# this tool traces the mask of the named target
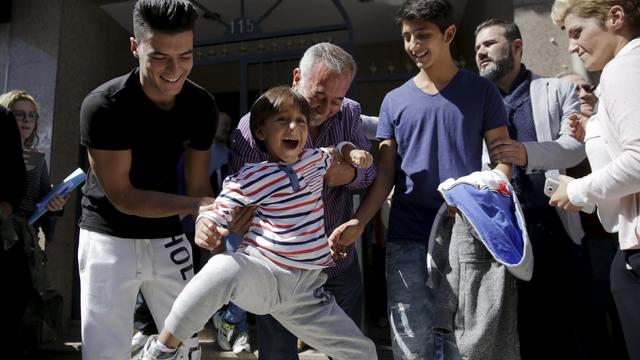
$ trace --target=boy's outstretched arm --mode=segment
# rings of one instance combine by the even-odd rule
[[[328,240],[332,250],[333,255],[338,257],[346,255],[346,247],[353,243],[362,233],[366,225],[373,217],[383,204],[394,185],[395,171],[395,163],[397,144],[394,139],[388,139],[381,142],[379,148],[379,154],[378,173],[373,183],[369,188],[361,204],[353,218],[347,222],[337,227],[330,236]]]
[[[211,220],[205,217],[199,217],[196,223],[195,230],[195,244],[201,247],[213,251],[223,244],[221,238],[229,234],[229,230],[218,226]]]

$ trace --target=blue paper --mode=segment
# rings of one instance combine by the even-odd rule
[[[52,198],[56,195],[64,196],[68,194],[85,181],[86,177],[86,173],[81,168],[77,168],[50,192],[37,203],[33,214],[28,218],[28,223],[32,224],[48,211],[47,205]]]

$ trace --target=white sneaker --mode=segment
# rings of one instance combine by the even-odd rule
[[[131,343],[131,358],[132,360],[136,360],[141,358],[140,352],[145,345],[149,337],[149,336],[143,334],[143,333],[139,331],[137,332],[136,332],[132,338]]]
[[[201,360],[202,350],[200,346],[198,337],[195,336],[187,340],[181,345],[177,354],[176,360]]]
[[[147,342],[143,348],[140,352],[142,360],[176,360],[180,349],[168,349],[157,342],[158,335],[152,335],[148,337]]]
[[[218,344],[223,350],[228,351],[232,350],[231,340],[234,334],[235,326],[226,322],[222,317],[220,312],[216,312],[213,317],[213,322],[214,326],[217,330],[216,340]]]
[[[245,352],[249,352],[250,354],[251,350],[249,340],[249,336],[247,332],[242,332],[237,335],[237,336],[233,344],[233,353],[238,354],[244,351]]]

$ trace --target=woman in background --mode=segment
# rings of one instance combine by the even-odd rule
[[[0,104],[10,110],[14,115],[19,128],[25,164],[27,172],[27,185],[25,194],[18,208],[13,211],[18,216],[27,218],[34,212],[37,202],[51,191],[51,186],[49,174],[44,154],[38,151],[37,146],[39,142],[39,137],[37,132],[39,116],[39,106],[33,97],[23,90],[14,90],[0,95]],[[51,199],[47,205],[49,212],[33,225],[37,230],[41,225],[46,241],[52,241],[54,234],[55,216],[60,216],[68,196],[64,197],[57,195]]]

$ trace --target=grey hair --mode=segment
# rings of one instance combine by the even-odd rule
[[[308,77],[315,65],[322,63],[328,67],[332,72],[339,75],[349,73],[352,79],[354,78],[357,70],[356,62],[350,54],[340,47],[328,42],[323,42],[314,45],[308,48],[303,55],[299,63],[300,74],[303,81]]]

